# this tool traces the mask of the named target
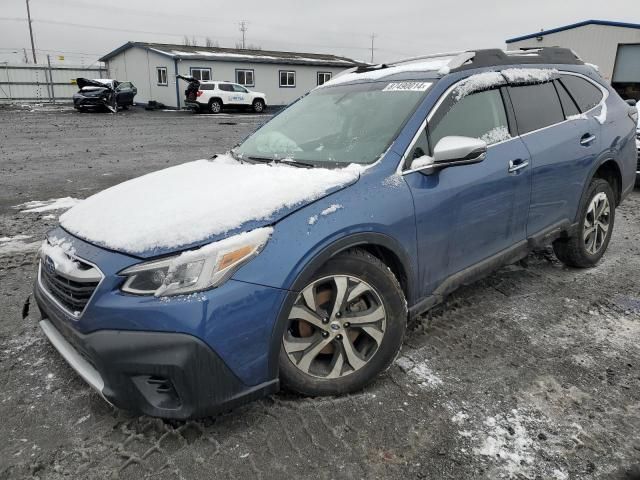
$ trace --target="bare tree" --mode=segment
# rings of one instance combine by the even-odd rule
[[[205,46],[208,47],[212,47],[219,48],[219,43],[217,40],[215,41],[210,38],[211,37],[206,37],[205,42]]]
[[[183,42],[184,45],[187,46],[191,46],[191,42],[188,36],[186,35],[184,35]]]
[[[247,44],[245,48],[249,50],[262,50],[262,47],[258,45],[254,44]],[[236,42],[235,45],[235,49],[242,50],[243,48],[242,42]]]

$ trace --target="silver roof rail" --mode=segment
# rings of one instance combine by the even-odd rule
[[[446,52],[410,57],[403,59],[391,62],[385,62],[387,66],[396,65],[404,63],[408,63],[420,60],[424,60],[428,59],[446,57],[455,57],[462,54],[471,52],[459,51],[455,51],[453,52]]]

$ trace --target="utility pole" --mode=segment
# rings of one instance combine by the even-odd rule
[[[32,22],[30,13],[29,0],[26,0],[27,13],[28,17],[28,22],[30,37],[34,64],[37,64],[36,54],[34,40],[32,26]]]
[[[374,61],[374,39],[375,39],[377,35],[374,33],[372,33],[371,36],[371,63],[375,62]]]
[[[241,21],[240,24],[240,30],[242,33],[242,49],[244,49],[246,48],[245,43],[245,35],[248,28],[246,24],[246,21]]]

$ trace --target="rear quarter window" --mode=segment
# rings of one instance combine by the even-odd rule
[[[199,90],[214,90],[214,84],[200,84]]]
[[[560,81],[567,89],[583,113],[598,105],[602,99],[603,95],[601,90],[590,82],[582,78],[571,75],[562,75]]]
[[[579,114],[580,112],[576,104],[564,86],[559,82],[554,82],[557,91],[560,98],[563,109],[564,110],[565,118]]]
[[[556,89],[552,83],[539,84],[509,87],[509,91],[516,117],[519,133],[523,134],[562,122],[565,118]]]

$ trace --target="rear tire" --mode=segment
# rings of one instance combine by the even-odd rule
[[[579,216],[579,225],[572,237],[556,240],[553,244],[553,248],[558,259],[567,266],[582,268],[594,267],[604,254],[610,241],[613,230],[615,217],[615,198],[612,188],[606,180],[595,178],[591,183],[586,194],[586,200],[582,206]]]
[[[217,99],[213,99],[209,101],[208,105],[209,113],[216,114],[220,113],[222,109],[222,102]]]
[[[257,113],[262,113],[264,110],[265,106],[264,101],[260,99],[257,99],[253,101],[252,107],[254,112]]]
[[[309,283],[300,293],[291,310],[283,336],[279,358],[280,378],[284,387],[305,395],[317,396],[341,394],[360,390],[391,365],[401,347],[407,320],[407,308],[404,294],[397,279],[385,264],[364,250],[355,249],[336,255],[314,274]]]

